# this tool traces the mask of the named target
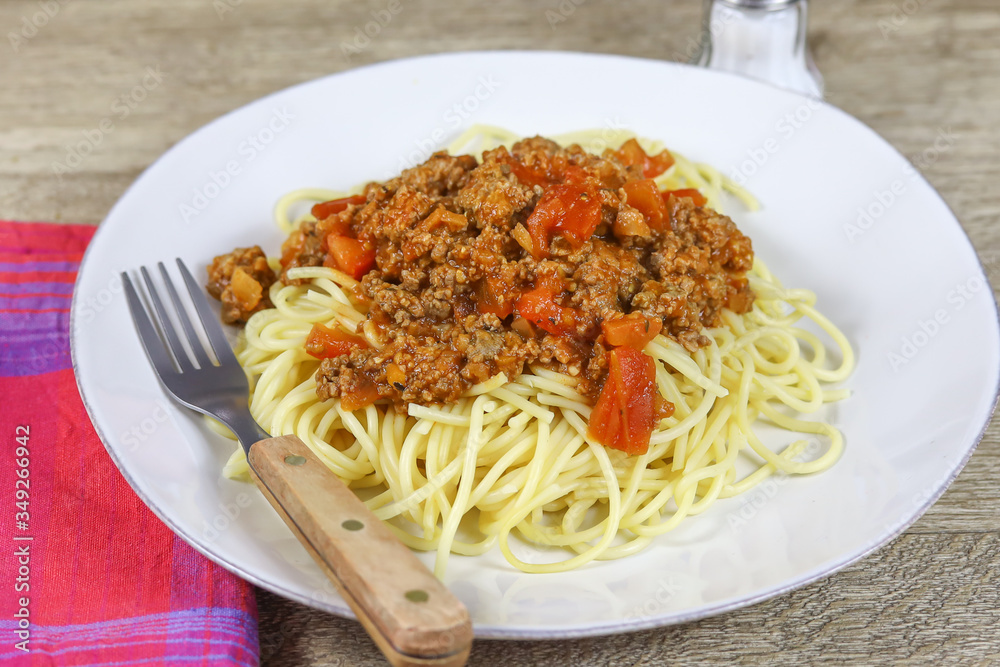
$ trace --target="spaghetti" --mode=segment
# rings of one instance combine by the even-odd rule
[[[655,388],[675,409],[653,429],[647,452],[631,456],[600,444],[587,429],[593,402],[579,390],[581,379],[534,364],[512,379],[499,374],[468,389],[456,402],[442,405],[375,403],[353,411],[344,408],[341,398],[318,399],[315,378],[320,362],[305,352],[305,341],[315,323],[351,332],[364,331],[367,313],[355,297],[358,281],[326,266],[288,269],[289,281],[274,283],[269,294],[273,307],[255,313],[247,323],[236,353],[252,385],[251,412],[270,434],[296,434],[335,473],[365,497],[368,504],[412,548],[437,552],[435,572],[442,577],[450,554],[479,555],[497,546],[512,565],[526,572],[563,572],[597,559],[619,558],[635,553],[691,515],[705,512],[716,500],[744,493],[777,471],[799,475],[823,471],[835,463],[843,448],[842,434],[830,424],[801,418],[847,396],[847,390],[828,387],[850,375],[855,358],[846,337],[815,308],[816,295],[806,290],[784,288],[758,258],[747,276],[755,299],[749,312],[739,315],[724,309],[721,326],[702,331],[708,343],[692,352],[665,334],[654,337],[642,351],[655,361]],[[706,165],[697,165],[674,153],[676,163],[656,180],[663,189],[696,188],[718,209],[725,191],[755,207],[753,198]],[[769,448],[753,431],[761,421],[792,433],[824,437],[829,443],[821,456],[800,461],[807,441],[801,437],[779,449]],[[303,202],[325,201],[344,195],[321,189],[288,194],[277,203],[278,226],[290,234],[308,215],[291,214]],[[476,127],[452,146],[483,150],[516,138],[499,129]],[[591,133],[562,137],[560,143],[621,142],[624,136]],[[243,450],[237,447],[224,472],[231,478],[248,474]],[[535,551],[529,560],[515,553],[515,537],[555,552]],[[819,328],[835,346],[834,356],[813,330]]]

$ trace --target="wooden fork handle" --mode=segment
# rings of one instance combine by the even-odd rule
[[[423,666],[456,667],[466,663],[472,644],[472,626],[466,608],[364,504],[296,436],[282,436],[257,442],[250,449],[248,457],[252,476],[260,489],[337,588],[391,664],[397,667]]]

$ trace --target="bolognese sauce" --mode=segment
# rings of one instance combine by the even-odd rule
[[[440,404],[456,401],[467,389],[502,372],[511,380],[532,364],[578,378],[577,390],[594,403],[590,430],[603,444],[632,453],[645,451],[652,428],[673,409],[656,391],[654,361],[639,351],[661,332],[693,352],[708,343],[701,330],[721,325],[720,311],[749,312],[754,299],[746,277],[754,262],[751,242],[729,218],[710,209],[698,190],[661,192],[653,179],[674,163],[668,151],[649,156],[634,139],[602,157],[536,137],[484,153],[483,159],[439,153],[385,183],[368,183],[362,194],[315,205],[315,221],[304,222],[283,244],[279,280],[289,284],[289,268],[324,265],[361,281],[353,295],[367,307],[367,318],[355,333],[315,326],[306,340],[306,351],[321,361],[316,377],[319,398],[340,398],[346,409],[356,409],[383,398],[397,403]],[[260,283],[265,297],[271,276],[244,268],[260,264],[243,249],[216,259],[210,272],[210,292],[224,300],[235,270]],[[264,302],[240,275],[240,295],[250,294],[248,302],[230,295],[229,302],[252,308],[229,307],[229,321],[243,321]]]

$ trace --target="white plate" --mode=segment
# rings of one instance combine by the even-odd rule
[[[178,534],[220,565],[273,592],[336,614],[350,614],[308,556],[253,487],[220,477],[232,444],[206,431],[200,418],[167,400],[140,348],[117,277],[120,271],[180,256],[193,268],[238,245],[257,243],[275,253],[281,239],[270,218],[277,197],[303,185],[342,188],[389,176],[451,139],[471,123],[497,124],[523,134],[555,134],[584,128],[626,127],[731,174],[741,170],[764,209],[753,215],[731,210],[758,253],[787,284],[816,290],[821,310],[843,329],[858,352],[859,366],[849,381],[853,397],[832,407],[828,416],[846,433],[846,453],[832,470],[808,479],[778,479],[741,498],[722,501],[637,555],[561,575],[526,575],[510,568],[497,551],[478,558],[452,557],[446,583],[469,606],[478,637],[544,638],[602,634],[681,622],[757,602],[821,578],[864,556],[899,534],[937,499],[967,461],[989,419],[997,393],[1000,346],[996,306],[975,252],[949,208],[903,157],[864,125],[833,107],[736,76],[668,63],[606,56],[551,53],[467,53],[419,58],[363,68],[303,84],[255,102],[204,127],[174,147],[145,172],[111,211],[89,248],[80,273],[72,311],[72,348],[79,386],[91,417],[112,458],[143,500]]]

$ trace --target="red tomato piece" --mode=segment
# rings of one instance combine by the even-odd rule
[[[574,183],[554,186],[544,193],[527,221],[527,227],[533,242],[533,255],[536,259],[547,257],[551,232],[559,231],[575,249],[580,247],[593,233],[601,221],[601,204],[595,190]]]
[[[367,381],[362,383],[351,392],[342,393],[341,398],[341,404],[344,410],[353,411],[365,407],[373,403],[380,398],[377,387],[373,382]]]
[[[500,279],[492,276],[488,276],[476,286],[476,305],[479,313],[492,313],[502,319],[513,313],[514,303],[517,297],[517,293]]]
[[[534,168],[525,165],[511,156],[506,162],[510,167],[512,172],[522,184],[527,185],[532,187],[536,185],[545,186],[552,182],[548,174]]]
[[[305,348],[306,352],[317,359],[333,358],[345,354],[357,348],[363,349],[369,347],[364,338],[350,334],[338,329],[332,329],[320,323],[315,323],[306,339]]]
[[[657,394],[655,382],[655,363],[652,358],[630,347],[613,348],[609,354],[609,372],[590,418],[588,429],[591,435],[605,446],[623,451],[630,455],[645,453],[648,449],[650,436],[656,424],[658,413],[655,409]]]
[[[662,174],[672,167],[675,161],[671,154],[665,149],[655,156],[650,156],[643,167],[644,175],[648,178],[653,178]]]
[[[557,335],[567,335],[572,333],[574,320],[571,312],[568,318],[565,308],[556,303],[554,291],[545,287],[538,287],[521,295],[517,300],[514,309],[519,315],[549,333]]]
[[[607,320],[602,323],[602,328],[607,344],[616,347],[627,346],[641,351],[662,329],[662,320],[658,318],[648,318],[641,313],[636,312],[614,320]]]
[[[689,188],[687,189],[683,189],[668,191],[664,191],[662,195],[664,202],[668,201],[670,196],[681,198],[688,198],[692,199],[695,206],[702,207],[707,204],[707,200],[705,196],[696,189]]]
[[[644,164],[648,156],[640,145],[637,140],[633,138],[626,141],[622,145],[614,154],[620,163],[626,166],[640,166]]]
[[[657,230],[662,230],[668,214],[664,199],[655,183],[652,179],[643,179],[643,180],[627,182],[623,187],[627,196],[627,203],[641,212],[645,217],[650,227]]]
[[[622,428],[623,411],[619,407],[618,398],[611,386],[612,380],[609,374],[591,414],[588,426],[588,433],[604,446],[612,448],[624,450],[624,446],[618,443]]]
[[[375,261],[375,250],[371,246],[351,237],[334,234],[330,234],[326,238],[328,249],[328,257],[323,263],[331,268],[336,268],[358,280],[366,273],[374,267]]]
[[[577,326],[582,322],[585,316],[576,309],[559,305],[557,298],[561,291],[556,281],[547,281],[543,279],[535,288],[520,295],[514,305],[514,312],[550,334],[565,336],[575,335]]]
[[[581,185],[585,184],[590,175],[582,168],[571,164],[564,169],[563,174],[563,179],[566,184],[572,184]]]
[[[339,219],[330,219],[329,222],[325,221],[321,222],[317,227],[317,232],[323,235],[320,246],[322,251],[328,253],[329,251],[329,243],[332,238],[336,236],[345,236],[352,237],[349,223]]]
[[[350,205],[361,205],[367,202],[366,195],[360,194],[315,204],[311,209],[312,215],[318,220],[323,220],[332,215],[340,212],[344,210]]]
[[[282,255],[280,261],[281,266],[286,269],[296,256],[301,252],[305,242],[305,234],[300,230],[296,230],[282,243]]]
[[[521,183],[533,187],[537,185],[545,187],[564,179],[565,173],[567,169],[568,161],[565,156],[559,155],[555,156],[549,161],[537,162],[528,166],[504,149],[499,160],[509,166],[511,171]]]
[[[351,228],[349,223],[343,220],[338,219],[331,221],[328,224],[318,225],[317,229],[321,229],[325,231],[327,235],[352,236]]]
[[[620,163],[626,166],[641,166],[645,178],[653,178],[663,173],[674,164],[674,157],[665,149],[655,156],[649,156],[640,145],[637,140],[633,138],[625,142],[614,154]]]

